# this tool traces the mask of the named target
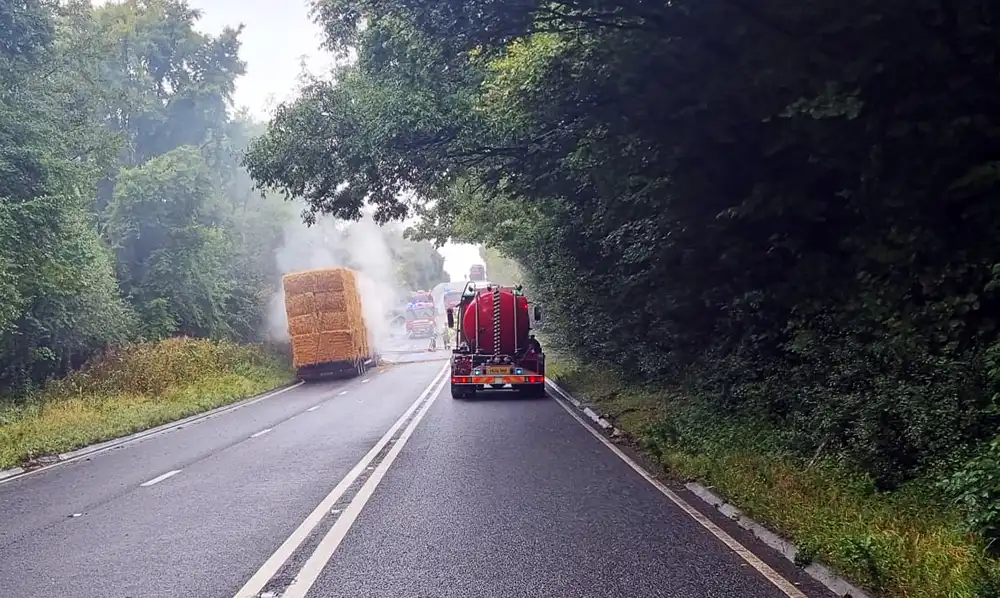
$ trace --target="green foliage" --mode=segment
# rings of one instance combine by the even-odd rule
[[[959,516],[929,478],[919,478],[890,493],[876,492],[871,477],[821,453],[804,458],[788,451],[783,442],[783,429],[766,425],[752,415],[721,415],[710,402],[692,398],[677,389],[636,385],[610,365],[577,361],[549,343],[547,373],[578,398],[609,419],[657,463],[678,479],[700,481],[728,499],[745,513],[794,542],[799,549],[795,563],[803,567],[815,561],[828,565],[880,596],[918,598],[985,598],[994,596],[1000,576],[1000,563],[984,552],[985,542],[959,528]]]
[[[428,290],[440,283],[449,281],[449,277],[444,268],[444,258],[431,243],[420,242],[405,238],[403,231],[398,228],[389,226],[382,226],[382,232],[383,238],[389,247],[396,270],[396,279],[398,287],[405,290]]]
[[[1000,539],[1000,438],[995,438],[989,445],[988,449],[970,461],[963,467],[942,483],[943,489],[957,497],[957,501],[967,514],[966,523],[969,530],[982,536],[994,543]],[[998,548],[995,544],[991,544],[994,551]]]
[[[0,389],[24,390],[40,379],[65,370],[95,349],[126,339],[132,317],[118,295],[110,258],[86,209],[85,188],[107,140],[99,134],[99,124],[82,121],[71,106],[73,98],[67,96],[67,82],[62,76],[36,77],[35,72],[58,71],[67,57],[55,42],[55,17],[44,4],[29,2],[18,6],[3,6],[4,45],[0,52],[0,87],[5,91],[0,97],[0,259],[0,364]],[[82,138],[91,135],[95,153],[81,156],[78,152]]]
[[[292,213],[276,198],[261,198],[237,157],[262,129],[244,114],[228,115],[235,81],[245,68],[239,57],[239,29],[228,29],[215,38],[195,31],[197,13],[180,0],[133,0],[94,7],[86,2],[29,2],[0,2],[0,232],[0,394],[26,395],[39,385],[80,365],[97,352],[137,339],[158,339],[178,333],[246,341],[263,339],[268,302],[278,278],[274,255]]]
[[[158,342],[125,346],[95,356],[81,369],[34,392],[16,405],[0,404],[0,468],[22,465],[41,455],[55,454],[142,430],[269,390],[292,379],[284,362],[260,346],[181,338]]]
[[[521,267],[513,260],[502,255],[495,249],[485,246],[481,246],[479,250],[479,254],[484,263],[490,281],[505,285],[514,286],[512,285],[523,284],[524,274]],[[525,288],[525,293],[529,296],[532,294]]]
[[[518,262],[547,306],[549,331],[576,353],[623,366],[630,377],[679,386],[724,416],[751,417],[780,431],[785,449],[799,455],[823,454],[870,474],[879,490],[891,490],[924,475],[945,475],[995,435],[997,423],[989,350],[997,340],[998,186],[997,10],[985,0],[850,3],[824,0],[809,3],[704,1],[652,4],[631,0],[503,4],[492,1],[321,0],[316,7],[333,49],[356,48],[358,63],[337,73],[337,85],[315,82],[303,98],[284,107],[248,156],[247,167],[260,182],[306,198],[313,210],[350,218],[370,196],[384,218],[418,214],[417,238],[482,242]],[[861,542],[855,557],[877,550]],[[398,199],[407,191],[426,202]]]
[[[142,166],[120,172],[114,196],[108,208],[107,236],[117,252],[122,288],[146,323],[146,337],[160,339],[174,333],[196,336],[217,336],[226,298],[222,286],[226,284],[224,233],[212,224],[219,220],[218,200],[211,172],[196,148],[188,146],[176,149],[153,159]]]

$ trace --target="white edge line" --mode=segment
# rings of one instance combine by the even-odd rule
[[[617,456],[672,502],[754,568],[771,583],[790,598],[809,598],[796,588],[793,583],[786,579],[740,543],[659,481],[606,438],[589,425],[564,401],[556,396],[555,401],[589,432]],[[552,386],[560,391],[559,387]]]
[[[127,436],[98,443],[58,455],[59,461],[36,469],[28,470],[17,468],[0,473],[0,484],[23,478],[87,457],[93,456],[137,441],[156,436],[188,424],[196,423],[215,416],[222,415],[290,391],[302,385],[305,381],[298,381],[290,386],[274,390],[255,397],[250,397],[236,403],[225,405],[203,413],[194,415]]]
[[[142,487],[147,487],[152,486],[175,475],[182,470],[172,470],[139,485]]]
[[[340,498],[388,443],[402,425],[427,397],[444,377],[449,365],[445,364],[428,386],[376,444],[332,490],[253,575],[235,595],[235,598],[255,598],[319,524]]]
[[[18,467],[7,470],[0,471],[0,482],[8,478],[19,476],[25,472],[24,468]]]
[[[306,412],[312,412],[316,410],[320,407],[320,405],[316,405],[307,409]]]
[[[250,438],[256,438],[261,436],[273,430],[271,429],[273,428],[267,428],[265,429],[260,431],[250,436]]]
[[[744,529],[750,532],[759,540],[776,551],[798,567],[795,559],[799,549],[794,543],[776,534],[757,522],[745,516],[740,510],[698,483],[690,482],[684,485],[690,492]],[[801,569],[808,575],[823,585],[837,596],[852,596],[856,598],[872,598],[871,594],[853,584],[820,562],[816,561]],[[583,405],[555,382],[548,380],[546,381],[561,398],[569,401],[582,410]],[[615,437],[623,434],[610,423],[605,427],[601,422],[608,422],[602,418],[590,417],[597,423],[610,430]]]
[[[435,390],[406,428],[392,447],[345,509],[343,513],[322,539],[283,594],[281,598],[304,598],[320,575],[347,534],[410,437],[438,397],[448,381],[446,377],[436,381]]]
[[[799,549],[794,543],[779,536],[753,520],[745,516],[740,510],[709,490],[704,486],[696,482],[685,483],[686,488],[704,502],[714,507],[742,528],[753,533],[756,538],[783,555],[786,559],[794,563]],[[850,596],[856,598],[871,598],[870,594],[842,578],[827,567],[818,562],[814,562],[803,568],[806,573],[824,585],[838,596]]]
[[[346,390],[339,392],[338,396],[342,396],[347,394],[349,392]]]

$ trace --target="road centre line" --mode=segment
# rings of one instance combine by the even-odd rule
[[[366,472],[369,465],[380,453],[403,425],[428,397],[433,390],[440,394],[439,384],[447,380],[448,364],[446,363],[430,383],[373,447],[315,508],[244,585],[235,595],[235,598],[255,598],[322,521],[341,497],[362,474]]]
[[[341,391],[338,396],[342,396],[347,394],[348,391],[346,390],[342,391]]]
[[[808,598],[803,592],[735,539],[658,480],[593,427],[584,421],[563,399],[558,393],[553,393],[554,400],[597,439],[662,494],[739,556],[789,598]]]
[[[152,486],[175,475],[182,470],[172,470],[139,485],[142,487],[147,487]]]
[[[365,506],[414,431],[442,391],[449,378],[440,379],[429,399],[425,402],[398,439],[336,521],[320,542],[282,595],[282,598],[304,598],[316,581],[353,525]]]
[[[316,410],[320,407],[320,405],[316,405],[316,406],[311,407],[306,410],[308,412],[312,412]]]
[[[250,436],[250,438],[256,438],[265,434],[271,431],[272,429],[273,428],[268,428],[263,430],[262,430]]]

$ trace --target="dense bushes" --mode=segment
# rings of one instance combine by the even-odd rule
[[[158,397],[172,388],[227,374],[249,374],[261,368],[281,368],[281,361],[277,353],[260,345],[245,345],[222,341],[177,337],[158,342],[121,346],[94,357],[79,370],[46,386],[45,393],[49,398],[69,397],[82,394],[95,395],[125,393]]]

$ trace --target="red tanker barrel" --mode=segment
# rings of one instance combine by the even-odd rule
[[[529,331],[528,308],[527,298],[523,296],[515,296],[511,290],[504,289],[500,291],[500,315],[501,319],[500,354],[513,354],[515,346],[513,305],[517,302],[517,348],[524,348],[527,343]],[[475,348],[476,311],[479,310],[479,353],[493,353],[493,291],[483,291],[465,309],[462,321],[462,338],[471,348]]]

